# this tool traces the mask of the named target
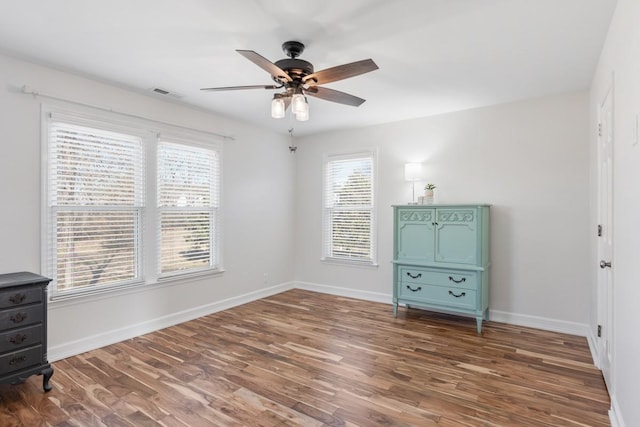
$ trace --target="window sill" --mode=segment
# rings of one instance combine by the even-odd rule
[[[321,259],[321,263],[328,265],[336,265],[350,267],[361,268],[378,269],[378,264],[374,262],[364,261],[350,260],[335,258],[326,257]]]
[[[225,270],[221,269],[216,269],[180,275],[175,275],[159,278],[155,281],[151,282],[139,282],[89,291],[65,295],[50,296],[48,306],[51,309],[61,308],[73,305],[133,294],[141,292],[179,285],[190,282],[209,277],[211,278],[221,276]]]

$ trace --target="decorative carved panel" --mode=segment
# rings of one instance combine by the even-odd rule
[[[433,222],[433,210],[427,210],[425,211],[400,211],[400,221],[405,222]]]
[[[447,222],[474,222],[475,211],[471,210],[459,210],[455,211],[438,211],[438,221]]]

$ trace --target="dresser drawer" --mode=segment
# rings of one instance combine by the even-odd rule
[[[401,267],[399,270],[399,276],[398,280],[404,282],[408,283],[421,284],[425,284],[429,283],[427,280],[428,270],[423,269],[419,268]]]
[[[436,286],[402,282],[400,285],[400,297],[403,299],[409,299],[430,304],[459,308],[475,310],[477,305],[476,296],[476,291],[463,288]]]
[[[399,272],[399,281],[410,284],[422,284],[461,288],[465,289],[474,290],[478,290],[478,283],[477,274],[473,272],[458,271],[458,270],[447,271],[423,268],[400,267]]]
[[[0,375],[2,375],[40,364],[43,362],[43,353],[41,344],[36,346],[32,347],[0,356]]]
[[[42,287],[33,287],[29,288],[17,288],[4,290],[0,295],[0,309],[4,308],[13,307],[30,304],[42,301],[42,293],[43,295]]]
[[[33,305],[11,309],[0,310],[0,330],[3,330],[25,326],[41,322],[43,318],[43,307],[41,303]]]
[[[38,324],[36,325],[19,329],[14,329],[9,332],[4,332],[0,333],[0,354],[10,351],[14,351],[22,348],[42,343],[44,338],[42,324]]]

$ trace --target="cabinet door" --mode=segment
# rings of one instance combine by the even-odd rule
[[[466,209],[462,208],[458,209],[436,209],[435,261],[440,262],[476,265],[478,261],[478,253],[479,243],[477,209]]]
[[[397,259],[408,262],[426,263],[434,261],[435,209],[402,209],[398,211],[397,226],[397,248],[398,250]]]

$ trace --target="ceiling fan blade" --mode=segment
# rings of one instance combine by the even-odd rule
[[[283,86],[267,85],[251,85],[247,86],[242,86],[222,87],[202,88],[199,90],[206,91],[223,91],[236,90],[259,89],[277,89]]]
[[[376,70],[378,67],[372,59],[367,59],[359,61],[329,68],[311,74],[304,77],[303,82],[309,84],[315,84],[320,85],[356,76],[362,74]]]
[[[314,97],[329,101],[357,107],[359,106],[366,101],[364,99],[339,91],[322,87],[312,86],[307,89],[304,89],[304,93]]]
[[[282,81],[288,82],[292,81],[291,77],[283,70],[267,59],[260,55],[254,51],[248,50],[235,50],[240,54],[261,68],[266,71],[272,76],[276,77]]]

